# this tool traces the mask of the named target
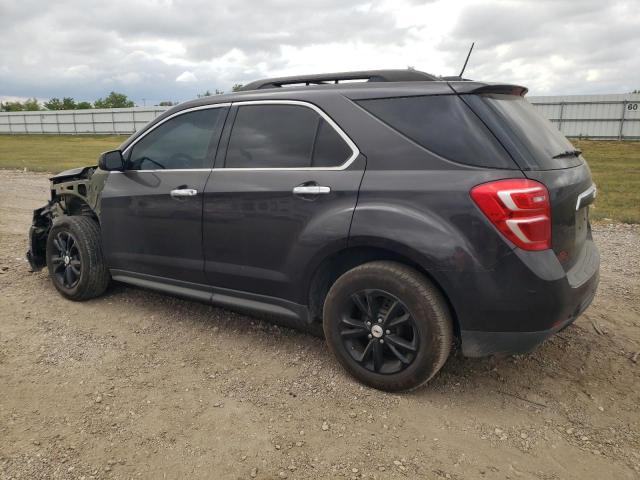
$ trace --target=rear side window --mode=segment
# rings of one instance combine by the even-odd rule
[[[352,153],[350,148],[331,125],[312,109],[304,106],[291,105],[266,104],[239,106],[229,141],[225,163],[225,168],[287,168],[336,167],[346,162]]]
[[[185,169],[209,168],[211,164],[211,159],[209,155],[209,148],[213,141],[217,141],[220,135],[226,109],[222,108],[211,108],[185,113],[168,120],[153,130],[134,145],[128,159],[127,170]]]
[[[456,162],[483,167],[513,169],[517,167],[508,154],[483,123],[457,95],[441,95],[439,96],[420,96],[365,100],[358,102],[365,109],[396,130],[425,148],[445,158]]]

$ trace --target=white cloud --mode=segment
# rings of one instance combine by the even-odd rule
[[[176,82],[181,82],[186,83],[193,82],[197,82],[197,77],[192,72],[188,71],[185,71],[182,73],[177,77],[176,78]]]
[[[58,0],[23,0],[16,2],[0,0],[0,95],[43,98],[68,96],[92,101],[116,89],[137,101],[186,100],[206,90],[229,90],[234,83],[246,83],[259,77],[372,68],[404,68],[410,66],[435,74],[458,74],[472,40],[477,44],[464,76],[480,80],[518,83],[529,87],[531,94],[594,93],[627,92],[640,87],[640,57],[637,53],[640,13],[635,0],[582,0],[577,7],[575,0],[358,0],[349,3],[342,0],[235,0],[232,4],[198,0],[153,1],[147,0]]]

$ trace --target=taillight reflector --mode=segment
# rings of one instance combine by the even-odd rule
[[[549,195],[546,187],[541,183],[526,179],[508,179],[478,185],[471,190],[470,195],[480,209],[500,232],[518,247],[525,250],[542,250],[551,248],[551,213]]]

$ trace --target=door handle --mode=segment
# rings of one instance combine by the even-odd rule
[[[193,189],[188,189],[184,188],[186,189],[175,189],[170,191],[170,195],[175,198],[178,197],[189,197],[197,195],[197,190]]]
[[[327,186],[311,185],[300,185],[302,186],[297,186],[293,188],[293,193],[299,195],[311,195],[328,194],[331,192],[331,188]]]

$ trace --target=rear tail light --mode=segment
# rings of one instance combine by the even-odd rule
[[[481,210],[499,231],[519,248],[534,251],[547,249],[551,248],[551,218],[549,194],[546,187],[541,183],[526,179],[507,179],[478,185],[471,190],[470,195]]]

